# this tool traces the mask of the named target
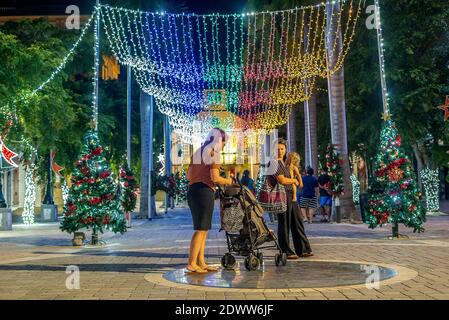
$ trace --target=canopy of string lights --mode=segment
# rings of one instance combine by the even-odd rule
[[[96,6],[96,12],[112,51],[120,63],[131,67],[142,90],[153,96],[160,111],[168,116],[174,131],[187,140],[194,135],[203,134],[216,126],[226,129],[271,129],[286,123],[293,107],[297,104],[310,98],[318,78],[325,78],[337,71],[342,67],[354,35],[361,8],[361,0],[341,0],[311,6],[268,12],[255,12],[240,14],[214,14],[200,15],[187,13],[173,14],[162,12],[146,12],[102,5]],[[235,123],[235,116],[242,120]],[[223,116],[224,109],[229,116]]]

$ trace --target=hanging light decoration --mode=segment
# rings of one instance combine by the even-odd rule
[[[120,63],[131,66],[143,91],[153,96],[160,111],[168,116],[174,131],[189,140],[193,135],[210,129],[218,114],[213,109],[214,104],[207,92],[224,90],[225,94],[225,110],[228,114],[228,120],[224,121],[221,113],[221,128],[233,129],[235,115],[243,120],[244,129],[254,128],[271,129],[286,123],[294,105],[309,98],[318,77],[326,77],[340,69],[352,41],[361,6],[361,0],[340,0],[342,9],[330,16],[337,21],[338,32],[342,34],[342,39],[337,37],[331,45],[336,61],[331,70],[327,70],[325,43],[327,39],[325,5],[321,4],[287,10],[238,14],[170,14],[163,12],[145,12],[103,5],[96,6],[113,53]],[[196,125],[197,115],[205,111],[209,113],[209,117],[201,116],[202,126]],[[338,41],[342,41],[341,49],[337,45]],[[304,45],[304,37],[310,40]]]
[[[298,103],[308,99],[315,88],[317,78],[324,78],[340,69],[352,42],[361,8],[362,0],[338,0],[341,9],[331,14],[331,23],[335,23],[339,37],[332,37],[332,43],[325,27],[328,22],[325,3],[276,11],[253,12],[240,14],[215,14],[199,15],[192,13],[169,14],[164,12],[147,12],[103,5],[98,5],[82,30],[79,38],[49,78],[33,91],[33,96],[60,73],[94,21],[95,33],[95,54],[100,49],[97,30],[100,23],[106,35],[112,51],[119,63],[131,66],[142,90],[153,97],[159,110],[168,116],[170,124],[183,141],[191,142],[193,136],[204,136],[212,127],[217,126],[217,117],[221,128],[231,130],[236,128],[236,116],[243,121],[238,123],[238,129],[272,129],[287,122],[292,108]],[[223,110],[214,110],[216,103],[209,93],[224,91]],[[98,109],[96,88],[94,84],[92,118],[97,125]],[[326,40],[335,62],[329,70],[326,60]],[[97,83],[99,62],[96,54],[93,82]],[[28,95],[20,99],[30,99]]]

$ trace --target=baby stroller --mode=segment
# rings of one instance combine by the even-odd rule
[[[250,271],[255,270],[263,263],[263,254],[260,249],[275,248],[279,251],[275,254],[275,262],[276,266],[282,265],[285,266],[287,262],[287,255],[281,251],[279,244],[275,235],[267,226],[263,217],[264,211],[260,205],[252,192],[237,179],[234,184],[223,189],[219,188],[221,225],[221,230],[225,230],[228,249],[229,252],[224,255],[221,260],[222,266],[226,269],[233,269],[236,264],[236,260],[232,253],[245,257],[245,268]],[[262,246],[268,242],[273,242],[275,244]]]

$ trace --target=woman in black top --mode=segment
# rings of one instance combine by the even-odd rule
[[[292,202],[293,196],[293,185],[299,186],[299,180],[291,178],[289,169],[286,167],[284,162],[286,157],[287,145],[286,141],[284,139],[280,138],[277,145],[278,153],[278,166],[275,174],[273,175],[277,182],[283,185],[285,188],[287,196],[287,211],[278,215],[278,236],[279,244],[283,252],[287,254],[288,259],[297,259],[301,257],[313,256],[312,251],[304,229],[297,202]],[[291,231],[295,250],[292,250],[289,243],[289,231]]]

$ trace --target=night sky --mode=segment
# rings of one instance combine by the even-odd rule
[[[95,4],[95,0],[10,0],[0,0],[0,15],[61,15],[65,14],[65,8],[70,5],[78,5],[82,14],[89,14],[92,10]],[[243,12],[247,1],[245,0],[168,0],[174,7],[183,8],[185,12],[206,13],[211,13],[215,12],[226,13]],[[140,3],[144,3],[144,7],[149,7],[158,1],[132,0],[125,1],[109,0],[99,1],[104,4],[128,3],[130,8],[138,8]],[[164,8],[168,12],[173,12],[168,8]]]

